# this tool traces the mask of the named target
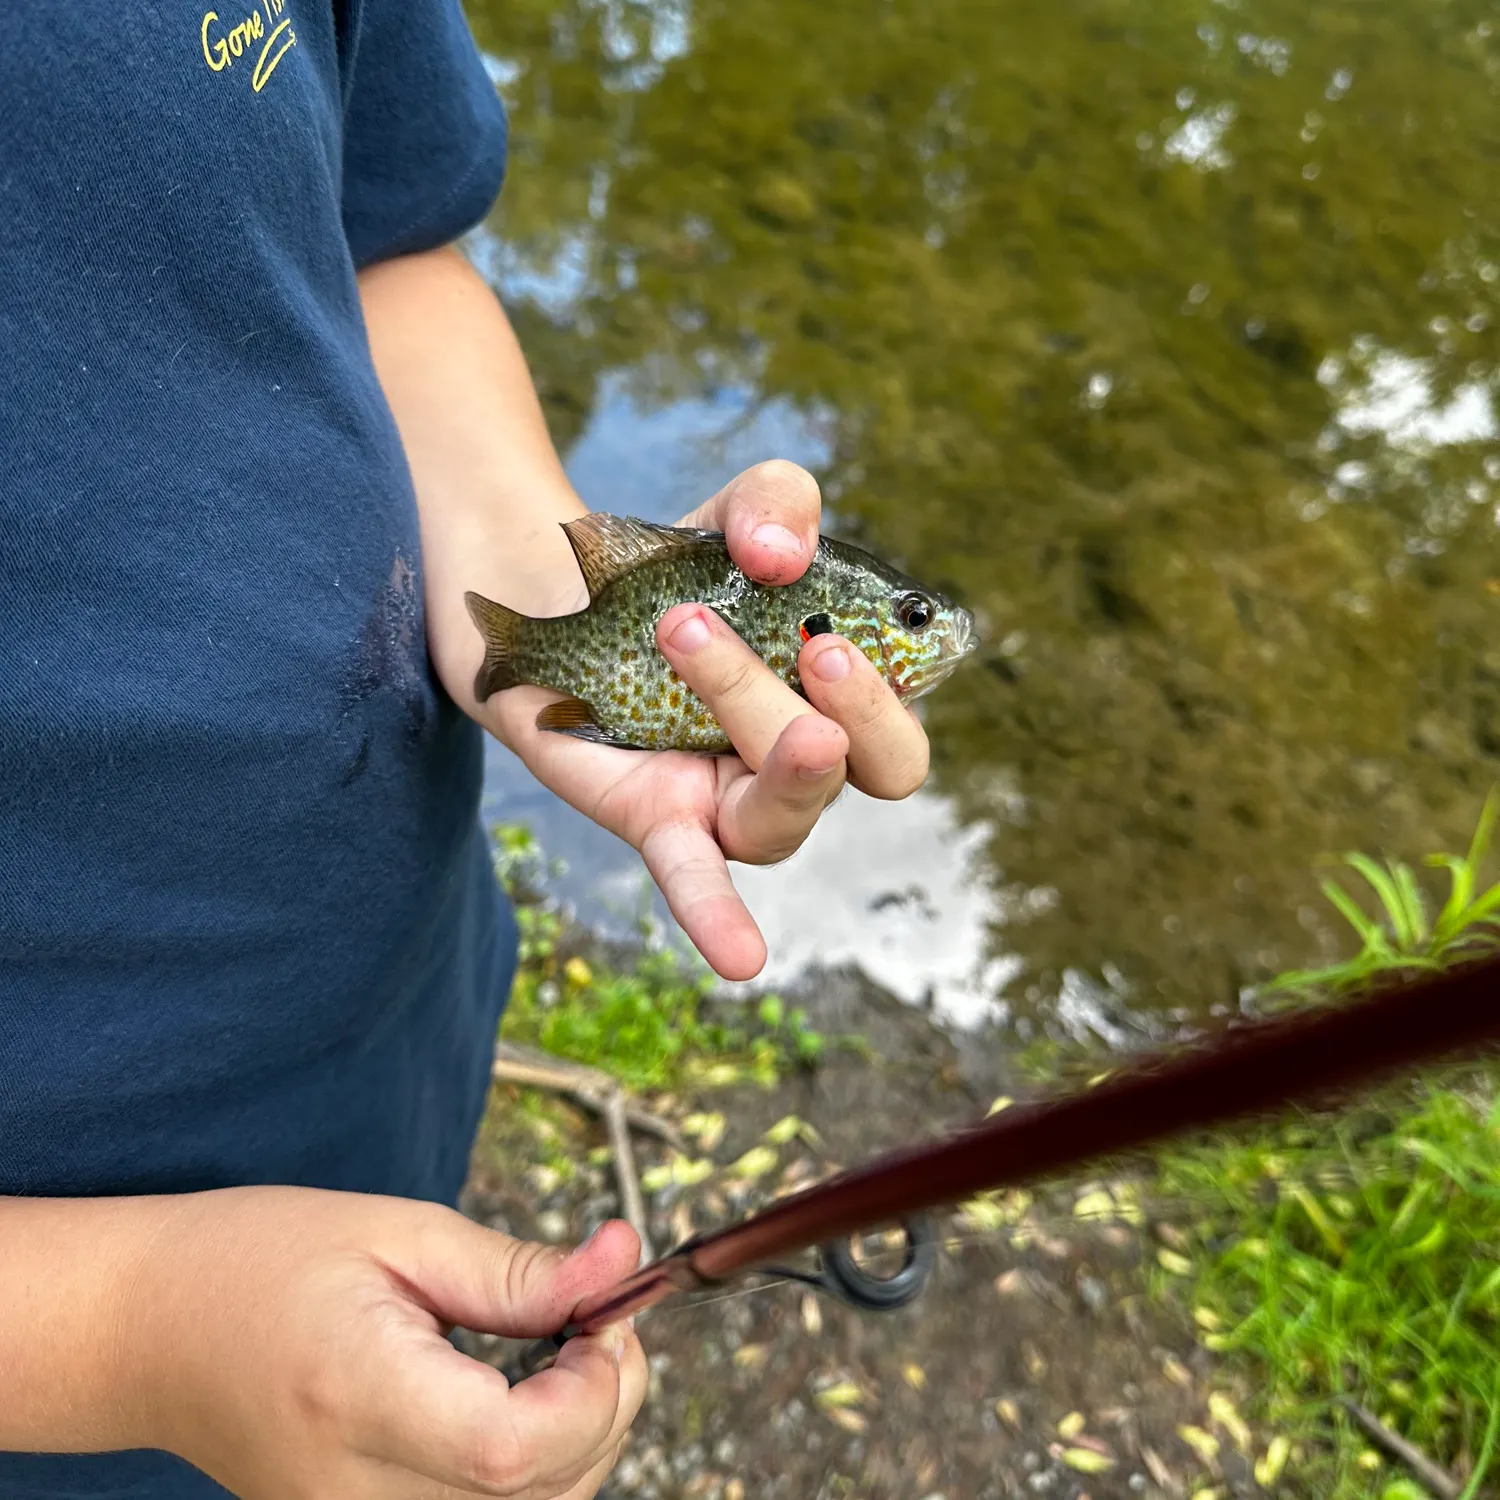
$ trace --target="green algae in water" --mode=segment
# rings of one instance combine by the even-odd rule
[[[490,229],[533,275],[568,266],[569,295],[512,302],[560,443],[582,430],[605,372],[622,372],[643,405],[735,385],[817,416],[832,438],[824,488],[851,537],[981,610],[995,648],[969,690],[933,701],[934,784],[969,818],[994,824],[989,875],[1017,915],[996,936],[1028,966],[1010,993],[1045,1012],[1063,970],[1119,966],[1134,1006],[1233,1003],[1240,987],[1337,951],[1310,869],[1322,849],[1371,846],[1404,857],[1464,839],[1500,763],[1500,602],[1494,514],[1500,491],[1494,424],[1500,248],[1500,17],[1483,4],[1131,3],[975,5],[966,0],[608,4],[469,1],[477,37],[501,61],[514,129],[510,179]]]

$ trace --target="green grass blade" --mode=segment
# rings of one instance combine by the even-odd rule
[[[1381,926],[1364,912],[1355,901],[1338,883],[1331,879],[1320,881],[1320,888],[1325,896],[1356,932],[1367,950],[1385,953],[1390,952],[1390,945]]]
[[[1471,927],[1489,919],[1500,905],[1500,883],[1497,883],[1469,905],[1464,914],[1463,927]]]
[[[1364,854],[1352,853],[1344,856],[1344,862],[1357,871],[1371,885],[1385,910],[1400,951],[1411,951],[1416,946],[1415,935],[1401,894],[1395,880],[1373,860]]]
[[[1492,787],[1487,796],[1475,829],[1466,859],[1471,870],[1476,876],[1489,847],[1497,818],[1500,814],[1500,785]]]
[[[1494,1456],[1497,1438],[1500,1434],[1500,1375],[1496,1376],[1490,1399],[1487,1424],[1479,1455],[1467,1484],[1458,1500],[1473,1500],[1477,1495]]]
[[[1424,896],[1409,865],[1400,861],[1392,861],[1391,871],[1408,917],[1414,940],[1413,946],[1420,947],[1426,944],[1429,936],[1428,918]]]
[[[1475,880],[1474,868],[1467,860],[1451,855],[1429,855],[1424,862],[1431,867],[1446,868],[1450,875],[1450,892],[1434,925],[1433,934],[1434,944],[1440,949],[1462,930],[1464,914],[1472,898]]]

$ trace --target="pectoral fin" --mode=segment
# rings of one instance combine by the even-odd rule
[[[567,733],[584,740],[609,744],[615,743],[614,738],[595,721],[591,707],[581,699],[570,697],[548,705],[539,712],[535,721],[538,729]]]

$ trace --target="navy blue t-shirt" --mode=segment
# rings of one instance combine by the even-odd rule
[[[370,359],[354,277],[360,265],[447,242],[483,217],[503,176],[506,121],[456,0],[162,0],[121,7],[7,0],[0,60],[0,1195],[125,1195],[273,1181],[455,1201],[485,1093],[492,1040],[514,963],[514,928],[495,881],[478,820],[482,738],[436,682],[426,651],[418,520],[408,467]],[[173,1500],[224,1494],[194,1470],[160,1454],[0,1457],[0,1500],[108,1495]]]

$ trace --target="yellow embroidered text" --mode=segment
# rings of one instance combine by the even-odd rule
[[[203,15],[200,36],[204,59],[211,71],[220,72],[232,67],[234,62],[250,54],[256,56],[252,73],[252,88],[257,93],[262,90],[284,54],[296,41],[290,17],[280,19],[287,0],[261,0],[259,7],[243,20],[231,27],[221,21],[217,12],[209,11]]]

